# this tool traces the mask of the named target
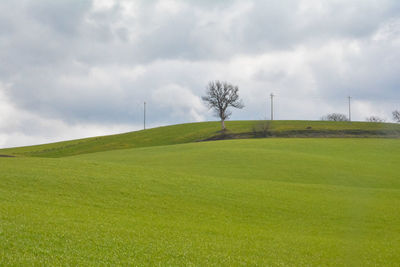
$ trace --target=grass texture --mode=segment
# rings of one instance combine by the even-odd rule
[[[164,266],[394,266],[400,265],[400,139],[352,138],[287,138],[247,139],[160,146],[208,137],[209,133],[219,129],[216,123],[177,126],[115,136],[89,139],[7,151],[21,155],[63,156],[76,154],[70,157],[54,158],[26,157],[0,158],[0,265],[29,266],[55,266],[62,265],[97,266],[101,265]],[[252,125],[244,123],[228,125],[232,132]],[[92,153],[118,147],[124,149]],[[283,123],[278,127],[291,127]],[[322,123],[313,127],[328,125]]]

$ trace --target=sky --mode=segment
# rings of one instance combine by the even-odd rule
[[[216,0],[158,0],[1,0],[0,5],[0,148],[35,144],[138,130],[143,127],[143,102],[147,102],[147,126],[152,127],[181,123],[217,120],[201,99],[209,81],[220,80],[237,85],[245,106],[243,110],[233,110],[232,120],[269,119],[269,94],[274,93],[275,119],[316,120],[331,112],[348,114],[348,96],[352,97],[352,119],[362,121],[371,116],[379,116],[390,123],[392,111],[400,107],[400,0],[250,0],[246,1]]]

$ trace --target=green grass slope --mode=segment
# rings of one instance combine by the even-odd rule
[[[0,265],[28,266],[37,265],[55,266],[62,265],[97,266],[101,265],[222,266],[400,266],[400,139],[323,139],[271,138],[262,139],[234,140],[118,150],[61,158],[34,158],[30,157],[0,158]]]
[[[263,121],[227,121],[228,132],[223,135],[220,132],[220,122],[215,122],[193,123],[169,126],[150,129],[146,130],[114,135],[89,138],[34,146],[6,149],[0,149],[0,154],[7,155],[17,155],[47,157],[59,157],[121,149],[188,143],[211,139],[253,138],[263,136],[256,132],[262,131]],[[396,137],[400,136],[400,125],[396,124],[382,123],[350,122],[304,121],[275,121],[270,124],[268,136],[283,137],[376,137]]]

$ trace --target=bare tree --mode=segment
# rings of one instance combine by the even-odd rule
[[[385,122],[385,119],[375,116],[371,116],[365,119],[367,120],[365,121],[370,122],[376,122],[381,123]]]
[[[393,118],[396,122],[400,123],[400,111],[396,110],[391,114],[393,114]]]
[[[241,109],[244,107],[242,100],[240,100],[238,94],[239,88],[233,85],[226,82],[216,81],[209,82],[206,88],[206,96],[202,96],[202,100],[207,103],[208,107],[214,111],[215,115],[221,119],[222,130],[226,130],[225,124],[225,120],[229,119],[232,113],[228,108],[231,107]]]
[[[330,121],[349,121],[349,120],[346,115],[337,113],[330,113],[332,114],[327,114],[327,115],[322,117],[321,120]]]

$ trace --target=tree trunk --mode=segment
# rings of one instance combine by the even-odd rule
[[[226,128],[225,125],[225,121],[223,120],[221,120],[221,124],[223,132]]]

